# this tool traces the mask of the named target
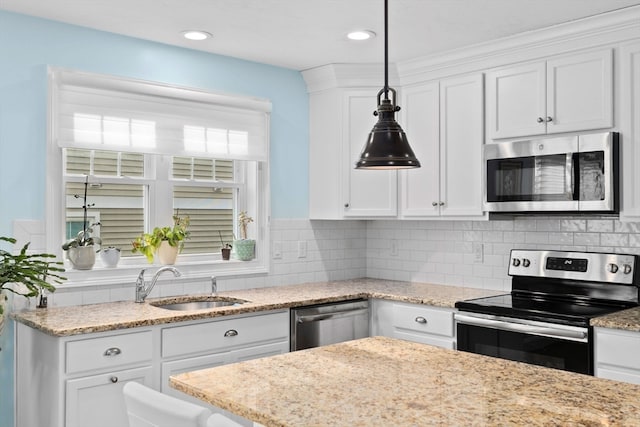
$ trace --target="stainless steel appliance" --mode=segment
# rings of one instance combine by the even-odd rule
[[[352,300],[343,302],[300,307],[291,310],[291,351],[299,350],[367,337],[369,336],[369,305],[367,300]]]
[[[484,145],[484,158],[486,174],[485,209],[490,212],[603,212],[614,213],[619,211],[618,182],[618,132],[603,133],[492,144]]]
[[[590,319],[640,304],[639,270],[638,256],[622,254],[531,250],[512,250],[510,256],[509,273],[512,277],[512,293],[497,296],[456,302],[459,311],[455,314],[458,350],[513,360],[587,374],[593,374],[593,356],[592,329],[589,324]]]

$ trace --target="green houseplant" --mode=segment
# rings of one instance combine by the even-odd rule
[[[181,217],[177,214],[173,216],[173,227],[155,227],[151,233],[143,233],[132,242],[132,253],[142,253],[147,259],[149,263],[153,263],[155,254],[157,254],[161,263],[171,265],[175,263],[175,259],[177,255],[182,249],[184,245],[184,240],[188,239],[190,233],[188,229],[190,221],[189,216]]]
[[[241,240],[234,240],[233,247],[237,259],[244,261],[248,261],[253,259],[255,255],[255,240],[247,238],[247,228],[249,223],[253,222],[253,218],[247,215],[246,211],[241,211],[238,216],[238,221]]]
[[[63,262],[53,261],[56,256],[49,253],[27,254],[29,243],[26,243],[16,255],[0,248],[0,332],[4,322],[5,308],[8,298],[7,291],[28,298],[37,296],[45,290],[54,292],[56,287],[47,280],[57,284],[67,279],[58,273],[66,271],[62,268]],[[0,241],[15,244],[17,240],[7,237],[0,237]]]

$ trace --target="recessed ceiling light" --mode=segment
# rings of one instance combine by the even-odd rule
[[[204,31],[196,30],[188,30],[182,32],[183,37],[190,40],[198,41],[205,40],[211,38],[212,38],[212,34]]]
[[[376,35],[373,31],[367,30],[356,30],[358,31],[353,31],[348,33],[347,36],[348,39],[356,41],[361,41],[370,39],[375,37]]]

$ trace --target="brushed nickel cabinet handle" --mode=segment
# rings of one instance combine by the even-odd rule
[[[427,320],[423,317],[421,316],[419,316],[415,318],[415,322],[422,324],[427,324]]]
[[[538,123],[543,123],[544,121],[545,120],[541,117],[538,117],[537,120]]]
[[[237,330],[233,329],[232,329],[225,332],[224,337],[230,337],[237,336],[238,334]]]
[[[110,376],[110,381],[113,383],[117,383],[118,381],[118,377],[114,376],[112,376],[111,378]]]
[[[104,356],[110,357],[119,355],[122,353],[121,349],[120,349],[116,347],[115,347],[107,349],[104,353]]]

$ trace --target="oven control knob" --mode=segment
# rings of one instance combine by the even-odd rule
[[[525,258],[522,261],[522,266],[526,268],[530,266],[530,260]]]
[[[632,268],[631,265],[627,264],[623,264],[623,270],[624,274],[630,274],[632,272]]]
[[[607,271],[611,273],[617,273],[617,272],[619,268],[617,264],[613,263],[609,263],[607,266]]]
[[[516,258],[513,258],[512,263],[513,266],[516,267],[520,266],[521,262],[520,259]]]

